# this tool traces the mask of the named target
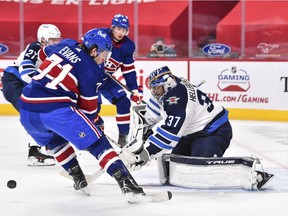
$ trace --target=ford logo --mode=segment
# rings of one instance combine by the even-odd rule
[[[226,55],[230,53],[231,49],[230,47],[224,44],[216,43],[211,43],[213,44],[208,44],[203,47],[202,50],[203,53],[209,56],[222,56]]]
[[[0,54],[6,53],[8,51],[8,47],[6,45],[2,44],[0,44]]]

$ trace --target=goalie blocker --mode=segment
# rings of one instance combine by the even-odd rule
[[[242,188],[248,190],[257,190],[263,187],[268,181],[272,179],[274,175],[259,171],[256,170],[256,165],[261,165],[259,159],[251,157],[232,157],[210,158],[200,158],[169,154],[163,154],[161,157],[157,158],[160,184],[168,184],[182,187],[208,189],[225,189]]]

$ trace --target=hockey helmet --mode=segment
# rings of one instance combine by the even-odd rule
[[[113,17],[112,22],[112,26],[115,26],[126,29],[128,31],[130,26],[129,24],[129,20],[127,16],[121,14],[117,14]]]
[[[105,29],[97,28],[91,30],[86,33],[85,34],[82,39],[82,42],[85,47],[90,48],[94,45],[98,46],[97,47],[97,54],[99,54],[104,51],[112,52],[112,42],[110,36],[103,30]]]
[[[159,99],[172,88],[176,86],[175,78],[170,70],[167,66],[163,66],[163,67],[155,69],[149,76],[148,80],[148,84],[152,95],[153,95],[154,98]]]
[[[42,42],[41,39],[44,38],[46,43],[50,42],[49,41],[49,39],[56,39],[61,38],[61,33],[57,26],[56,26],[52,24],[43,24],[39,26],[37,33],[37,38],[40,43]]]

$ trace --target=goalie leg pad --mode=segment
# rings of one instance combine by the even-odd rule
[[[157,162],[158,170],[159,180],[162,185],[170,184],[169,183],[169,171],[170,155],[172,154],[166,153],[161,156],[162,157],[157,158]]]
[[[216,189],[227,188],[231,189],[236,188],[242,188],[248,190],[254,190],[257,185],[257,172],[255,171],[256,165],[260,162],[254,158],[250,157],[231,157],[209,158],[188,157],[176,155],[171,154],[170,158],[169,169],[169,175],[168,179],[170,184],[177,186],[191,188]]]

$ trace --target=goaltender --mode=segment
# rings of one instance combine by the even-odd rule
[[[175,76],[167,66],[156,69],[150,74],[148,83],[152,96],[146,105],[142,106],[142,111],[138,108],[134,113],[140,117],[143,124],[143,141],[137,137],[138,142],[129,148],[125,148],[119,156],[129,164],[131,169],[136,170],[152,159],[158,158],[159,172],[160,182],[164,184],[169,183],[173,185],[195,188],[212,188],[241,187],[247,189],[259,189],[273,177],[274,175],[259,171],[255,171],[256,164],[260,164],[259,159],[250,157],[238,157],[224,158],[223,154],[229,146],[232,138],[232,129],[228,117],[228,111],[222,106],[212,102],[207,95],[196,86],[192,84],[186,79]],[[167,154],[170,150],[171,154]],[[146,128],[153,128],[153,130]]]

